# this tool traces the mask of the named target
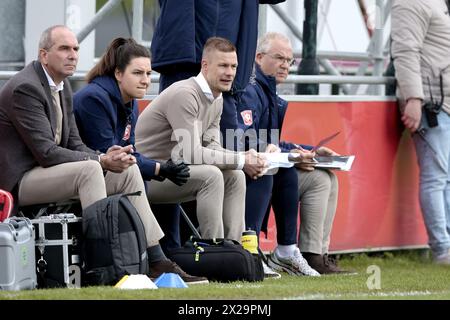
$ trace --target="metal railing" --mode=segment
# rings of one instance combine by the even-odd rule
[[[309,83],[330,84],[390,84],[394,83],[395,79],[394,77],[370,76],[343,76],[321,75],[314,76],[308,75],[289,75],[286,80],[285,83],[305,84]]]
[[[289,75],[284,83],[290,83],[301,84],[308,83],[331,84],[390,84],[394,83],[395,79],[394,77],[370,76],[341,76],[319,75],[315,76],[297,75]],[[18,71],[0,71],[0,80],[7,80],[14,76]],[[70,80],[77,81],[84,81],[87,72],[77,72],[72,76],[71,75]],[[151,74],[151,83],[159,83],[159,74]]]
[[[386,58],[380,49],[382,46],[382,41],[379,36],[373,37],[367,51],[359,53],[355,52],[347,52],[317,51],[317,57],[323,70],[327,75],[309,76],[289,75],[285,83],[304,84],[310,83],[329,84],[341,84],[342,93],[347,94],[356,94],[359,85],[377,85],[390,84],[394,82],[394,78],[381,76],[382,64]],[[93,30],[94,30],[100,21],[122,2],[122,0],[108,0],[100,9],[91,20],[77,35],[80,42]],[[144,0],[133,0],[133,25],[132,31],[133,37],[142,43],[143,5]],[[360,62],[358,73],[354,76],[343,76],[340,72],[329,60],[347,60]],[[295,37],[302,41],[303,35],[298,27],[296,22],[288,16],[280,6],[272,5],[271,7],[287,26],[291,31]],[[388,17],[390,12],[391,1],[389,0],[383,6],[381,0],[377,0],[377,3],[382,10],[379,14],[380,20],[378,34],[382,31],[384,24]],[[15,74],[15,71],[0,71],[0,80],[7,80]],[[71,81],[83,81],[85,74],[80,72],[71,77]],[[370,64],[373,68],[373,76],[363,76],[364,72]],[[376,93],[381,94],[381,86],[373,86],[371,92],[366,93]],[[159,83],[159,75],[154,74],[151,79],[151,83]],[[293,54],[297,58],[301,57],[300,51]],[[151,44],[146,42],[145,45],[149,46]],[[18,66],[16,61],[15,67]]]

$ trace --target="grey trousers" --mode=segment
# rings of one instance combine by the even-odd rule
[[[300,220],[299,247],[301,252],[308,252],[318,254],[323,254],[327,253],[330,242],[330,236],[337,206],[338,190],[338,183],[337,178],[333,172],[326,170],[317,169],[310,172],[301,170],[297,170],[299,182],[300,210]]]
[[[118,193],[130,193],[138,191],[142,192],[142,196],[133,196],[129,197],[130,201],[135,207],[144,225],[148,246],[158,245],[159,241],[164,235],[150,208],[148,201],[145,195],[145,187],[139,169],[137,165],[133,165],[120,174],[108,172],[104,178],[102,168],[98,162],[92,160],[66,163],[46,168],[37,167],[27,172],[22,179],[19,186],[19,205],[27,205],[63,201],[75,198],[79,198],[83,209],[87,207],[91,204],[110,195]]]
[[[190,177],[187,183],[182,186],[178,186],[167,179],[162,182],[151,180],[148,185],[147,195],[150,202],[155,204],[186,202],[188,201],[197,200],[197,216],[200,227],[200,232],[203,238],[229,238],[239,241],[245,226],[245,200],[246,186],[244,173],[240,170],[221,170],[212,165],[190,165]]]

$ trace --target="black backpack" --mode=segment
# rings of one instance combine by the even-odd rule
[[[130,202],[126,195],[120,194],[116,194],[96,202],[84,210],[82,223],[83,227],[83,232],[82,253],[85,266],[85,285],[113,285],[125,275],[130,274],[148,274],[148,264],[146,238],[143,224],[135,208]]]

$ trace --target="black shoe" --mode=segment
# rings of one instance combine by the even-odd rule
[[[336,260],[329,257],[328,254],[324,254],[323,257],[324,264],[326,268],[331,272],[328,273],[333,274],[351,275],[355,275],[358,273],[355,271],[347,270],[343,270],[338,267],[337,262]]]
[[[188,274],[184,271],[174,262],[170,260],[162,260],[149,264],[150,272],[149,278],[154,279],[158,278],[161,274],[166,273],[174,273],[179,275],[183,280],[187,284],[205,284],[210,283],[206,277],[197,276],[193,276]]]
[[[321,274],[355,274],[354,272],[343,270],[338,267],[334,259],[332,259],[326,254],[323,255],[306,252],[304,252],[303,257],[307,260],[309,265],[316,270]]]

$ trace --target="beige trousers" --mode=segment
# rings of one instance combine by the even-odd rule
[[[319,254],[323,254],[328,253],[328,249],[330,242],[330,236],[337,206],[338,190],[338,183],[337,178],[333,172],[326,170],[317,169],[310,172],[301,170],[297,170],[299,182],[300,210],[300,221],[299,244],[300,251]]]
[[[190,165],[190,177],[187,183],[182,186],[178,186],[167,179],[162,182],[151,180],[148,185],[147,195],[150,202],[158,204],[184,202],[197,200],[197,216],[200,227],[200,232],[203,238],[229,238],[239,241],[245,226],[245,195],[246,189],[244,173],[240,170],[221,170],[212,165]]]
[[[86,161],[72,162],[61,164],[46,168],[37,167],[27,172],[22,179],[19,186],[19,204],[23,206],[27,205],[63,201],[74,198],[79,198],[83,209],[87,207],[91,204],[110,195],[120,193],[130,193],[138,191],[142,192],[142,196],[129,196],[130,201],[135,207],[144,225],[148,246],[158,245],[160,240],[164,235],[151,210],[145,194],[144,184],[139,169],[137,165],[133,165],[120,174],[108,172],[104,178],[102,168],[98,162],[91,160]]]

